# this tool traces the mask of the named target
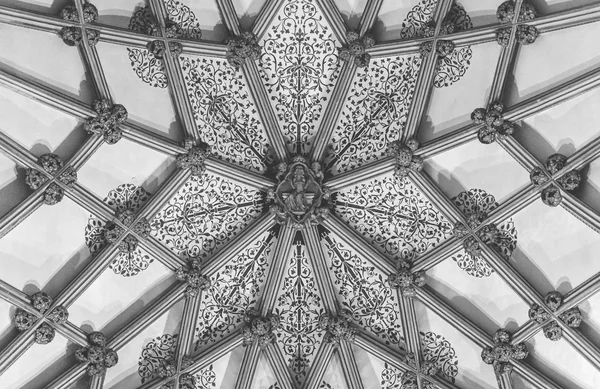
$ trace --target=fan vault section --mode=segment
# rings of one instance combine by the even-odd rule
[[[88,1],[76,0],[60,10],[42,10],[25,1],[0,7],[0,26],[52,37],[80,55],[86,71],[82,85],[95,97],[88,99],[49,82],[62,74],[51,69],[20,70],[18,63],[0,67],[0,84],[82,124],[52,149],[21,135],[23,124],[0,130],[0,149],[17,173],[11,186],[29,186],[29,194],[0,217],[0,248],[7,258],[0,279],[0,297],[11,306],[0,305],[0,380],[10,387],[184,389],[406,389],[515,388],[524,381],[534,388],[597,387],[600,354],[585,305],[600,285],[593,268],[573,286],[548,280],[541,271],[531,280],[528,253],[531,229],[518,214],[539,204],[565,211],[598,242],[598,210],[580,199],[580,191],[589,187],[584,170],[599,156],[600,140],[596,135],[568,156],[555,149],[540,162],[521,141],[522,121],[594,88],[600,79],[598,67],[505,107],[521,52],[547,39],[548,32],[599,21],[600,5],[594,4],[541,16],[528,2],[484,0],[494,20],[482,24],[471,0],[367,1],[355,29],[349,29],[333,0],[265,0],[260,12],[241,22],[233,1],[219,0],[207,5],[168,0],[125,5],[121,19],[113,19]],[[498,44],[500,57],[484,100],[457,126],[425,134],[436,91],[454,93],[481,68],[482,44]],[[444,182],[437,160],[471,142],[515,161],[530,180],[503,190],[485,180],[461,183],[459,172],[448,172],[455,181]],[[63,252],[42,270],[23,275],[25,267],[38,268],[46,253],[32,250],[32,242],[51,247],[55,235],[77,237],[78,252]],[[546,339],[580,360],[579,379],[560,372],[561,359],[545,345]],[[398,28],[382,31],[381,20],[391,8],[397,17]],[[453,289],[445,273],[460,272],[461,288]],[[491,309],[485,293],[508,295]],[[21,374],[24,365],[40,359],[30,378]],[[500,286],[498,291],[485,291],[486,281]],[[29,230],[43,231],[32,241]]]

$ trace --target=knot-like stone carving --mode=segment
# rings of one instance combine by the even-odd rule
[[[69,46],[79,46],[83,41],[84,35],[81,28],[72,26],[67,27],[63,27],[59,33],[59,37],[63,40],[63,42]],[[96,30],[90,29],[85,29],[87,41],[90,46],[95,46],[99,40],[100,32]]]
[[[434,361],[422,361],[420,367],[420,373],[423,375],[430,376],[434,376],[438,373],[439,369],[438,364]]]
[[[359,32],[351,31],[347,33],[347,38],[348,44],[343,46],[339,50],[339,58],[344,61],[347,62],[353,61],[357,67],[367,67],[370,61],[371,55],[365,51],[375,45],[375,40],[373,36],[368,33],[361,38],[358,33]]]
[[[307,159],[301,156],[295,156],[290,164],[283,162],[278,165],[276,177],[279,185],[267,191],[267,200],[270,204],[269,211],[275,215],[276,222],[292,228],[301,229],[307,226],[319,224],[329,217],[330,211],[328,203],[330,192],[322,183],[324,176],[320,162],[313,162],[310,166]]]
[[[477,108],[471,115],[471,119],[477,124],[484,125],[478,132],[478,138],[481,143],[486,144],[494,143],[494,141],[504,139],[514,132],[514,126],[508,121],[503,119],[503,113],[505,109],[503,103],[495,102],[488,107],[487,111],[483,108]]]
[[[108,99],[100,99],[93,102],[92,107],[94,111],[98,114],[96,117],[88,118],[85,123],[84,127],[87,132],[91,134],[102,134],[104,141],[108,144],[116,144],[122,137],[122,132],[118,125],[122,123],[127,119],[128,115],[127,111],[123,105],[117,104],[112,104]]]
[[[262,317],[253,311],[248,311],[244,317],[246,325],[243,330],[243,345],[248,346],[252,344],[256,341],[260,348],[265,348],[270,344],[272,344],[277,340],[274,331],[280,327],[280,320],[278,316],[274,315],[267,317]]]
[[[155,41],[148,42],[146,46],[147,50],[152,53],[155,58],[159,59],[163,59],[168,52],[170,56],[174,58],[180,55],[183,51],[183,47],[180,43],[176,42],[169,42],[167,51],[167,46],[164,41],[158,40],[153,40]]]
[[[520,44],[527,45],[535,42],[540,32],[533,26],[523,24],[519,24],[516,29],[516,39]],[[515,22],[515,2],[511,0],[505,2],[500,5],[497,11],[497,16],[500,23],[506,24]],[[517,22],[522,22],[532,20],[536,17],[537,13],[534,7],[527,3],[523,2],[519,14]],[[509,44],[512,27],[498,29],[496,32],[496,39],[499,44],[506,47]]]
[[[319,328],[325,331],[324,341],[331,343],[337,347],[342,342],[354,342],[356,331],[351,327],[350,316],[348,312],[342,312],[340,315],[336,316],[325,314],[319,318]]]
[[[63,167],[63,163],[58,155],[52,154],[44,154],[38,158],[37,162],[41,167],[45,171],[54,177],[58,181],[71,189],[77,180],[77,173],[71,166],[60,172]],[[43,199],[45,204],[50,205],[56,204],[62,200],[64,196],[64,191],[59,185],[53,182],[45,190]],[[37,170],[33,169],[26,169],[26,175],[25,182],[32,190],[36,190],[48,181],[48,177]]]
[[[395,178],[401,179],[408,176],[409,172],[420,172],[423,168],[423,159],[419,156],[413,154],[419,148],[419,143],[414,139],[409,139],[404,144],[399,141],[394,141],[389,144],[387,153],[396,157]]]
[[[105,369],[115,366],[118,362],[118,356],[116,352],[106,346],[106,339],[103,333],[99,332],[93,332],[88,335],[88,339],[91,345],[78,349],[75,353],[75,357],[78,362],[88,363],[86,370],[89,376],[101,375],[107,370]]]
[[[181,266],[176,272],[176,276],[178,280],[182,281],[187,283],[187,287],[185,293],[187,297],[195,297],[199,295],[200,291],[207,290],[211,286],[211,282],[209,278],[201,274],[200,269],[200,262],[197,258],[190,261],[190,265],[189,269],[185,269]]]
[[[39,344],[48,344],[54,339],[55,331],[53,327],[45,321],[36,328],[34,336],[34,341]],[[24,331],[32,327],[38,318],[34,315],[21,309],[17,309],[14,318],[16,328],[20,331]],[[42,314],[46,313],[51,307],[53,300],[49,295],[43,292],[37,292],[30,297],[31,305]],[[56,306],[51,312],[46,315],[46,320],[58,325],[66,323],[68,319],[68,312],[64,306]]]
[[[259,59],[262,52],[262,49],[258,42],[256,35],[250,32],[244,32],[239,36],[231,37],[226,40],[227,48],[226,57],[229,64],[237,68],[241,67],[247,60],[252,60],[254,61]]]
[[[510,1],[506,1],[499,6],[497,10],[497,17],[500,23],[506,24],[514,22],[515,12],[515,2],[512,0],[508,0]],[[536,17],[537,13],[533,6],[525,2],[523,2],[520,9],[519,16],[517,22],[520,22],[532,20]]]
[[[441,58],[446,57],[454,51],[455,45],[452,41],[448,40],[438,40],[435,47],[436,54]],[[432,41],[422,43],[419,50],[421,56],[424,57],[428,56],[433,50],[434,44]]]
[[[582,315],[580,310],[576,307],[567,310],[557,317],[568,326],[574,328],[576,328],[580,326],[582,322]],[[543,324],[554,317],[545,308],[533,303],[528,312],[530,320],[537,322],[539,324]],[[556,321],[552,321],[544,326],[543,329],[544,335],[549,339],[553,341],[559,341],[562,337],[563,331]],[[563,296],[558,292],[554,291],[549,293],[545,296],[545,306],[552,312],[556,312],[563,302]]]
[[[196,144],[193,140],[188,139],[182,144],[187,151],[187,153],[178,155],[176,159],[176,165],[181,169],[190,169],[192,176],[200,177],[205,171],[205,159],[209,156],[211,149],[209,145],[201,141]]]
[[[542,190],[541,197],[543,202],[547,205],[554,207],[559,205],[562,200],[562,195],[559,187],[565,190],[573,190],[579,187],[581,179],[580,175],[575,169],[568,172],[560,178],[555,180],[540,168],[536,166],[530,173],[530,179],[533,185],[540,186],[545,184],[550,181],[554,182]],[[552,175],[563,169],[567,161],[567,157],[561,154],[554,154],[549,156],[546,163],[546,169],[548,173]]]
[[[91,3],[85,2],[83,5],[83,18],[85,23],[91,23],[96,21],[98,17],[98,11],[96,7]],[[61,10],[60,17],[65,20],[73,21],[74,22],[79,22],[80,20],[78,11],[75,5],[68,5]]]
[[[494,336],[494,346],[484,348],[481,354],[482,360],[487,364],[492,364],[496,373],[500,374],[505,373],[509,373],[512,369],[511,360],[521,360],[526,358],[528,354],[528,350],[526,344],[523,342],[513,345],[510,343],[511,339],[511,335],[505,329],[499,329]]]
[[[410,298],[414,297],[416,294],[416,288],[419,288],[425,285],[426,282],[425,271],[418,271],[412,272],[411,270],[412,264],[405,260],[400,260],[396,272],[389,275],[388,280],[390,287],[400,290],[402,296]]]

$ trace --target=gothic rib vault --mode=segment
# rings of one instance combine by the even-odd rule
[[[555,5],[553,1],[443,0],[367,0],[355,3],[341,0],[184,1],[164,0],[101,2],[37,0],[0,0],[0,163],[3,168],[0,211],[0,388],[340,389],[595,388],[600,386],[600,266],[591,256],[600,250],[599,133],[596,127],[600,105],[600,50],[592,44],[600,29],[600,2],[589,0]]]

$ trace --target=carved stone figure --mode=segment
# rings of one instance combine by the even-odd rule
[[[295,156],[291,164],[283,162],[277,166],[276,178],[279,182],[277,187],[269,189],[267,193],[267,200],[270,204],[269,209],[279,224],[284,224],[293,228],[300,229],[308,225],[317,225],[329,216],[329,209],[326,202],[330,196],[330,192],[322,183],[324,176],[320,162],[314,162],[309,166],[308,160],[301,156]]]
[[[490,104],[487,110],[483,108],[479,108],[473,111],[470,118],[476,123],[484,126],[478,131],[478,138],[481,143],[485,144],[489,144],[499,139],[504,139],[514,132],[514,126],[508,121],[503,118],[503,113],[505,109],[503,104],[498,102]]]
[[[413,298],[416,294],[416,288],[424,286],[426,282],[425,272],[421,271],[411,272],[411,263],[405,260],[399,261],[397,271],[389,275],[388,282],[391,288],[399,289],[403,297]]]
[[[75,357],[78,362],[87,363],[86,372],[91,376],[102,374],[107,370],[105,369],[115,366],[118,362],[118,354],[113,350],[106,347],[106,339],[103,333],[99,332],[93,332],[88,335],[88,339],[91,345],[78,349],[75,353]]]
[[[260,348],[265,348],[276,341],[276,336],[274,332],[280,325],[280,320],[278,316],[274,315],[267,317],[261,317],[253,310],[247,312],[244,318],[246,325],[243,330],[243,345],[248,346],[257,341]]]
[[[510,364],[510,360],[521,360],[526,358],[528,354],[528,350],[526,344],[522,342],[515,345],[510,344],[511,336],[505,329],[498,329],[494,336],[494,346],[484,348],[481,354],[482,360],[487,364],[493,365],[496,373],[499,374],[512,371],[512,365]]]
[[[569,327],[576,328],[580,326],[582,321],[582,315],[580,310],[576,306],[564,312],[558,316],[558,319],[562,321]],[[554,317],[545,308],[533,303],[528,312],[530,319],[540,324],[543,324]],[[545,305],[551,312],[555,312],[559,309],[563,302],[563,296],[558,292],[554,291],[548,293],[545,297]],[[553,341],[559,341],[562,337],[562,329],[556,321],[552,321],[543,327],[544,335],[549,339]]]
[[[357,31],[349,31],[347,34],[347,38],[348,44],[343,46],[339,50],[339,58],[343,61],[348,62],[353,61],[356,66],[362,68],[368,66],[371,57],[369,53],[366,52],[367,49],[372,48],[375,44],[375,40],[373,36],[369,34],[366,35],[361,38]]]
[[[190,261],[190,265],[189,269],[185,269],[182,267],[177,270],[176,275],[178,280],[186,282],[188,285],[185,292],[186,296],[191,297],[195,297],[199,295],[200,291],[205,290],[209,288],[211,284],[210,279],[200,273],[200,262],[197,258]]]
[[[117,104],[112,104],[108,99],[100,99],[95,101],[92,105],[93,110],[98,114],[97,116],[86,120],[84,127],[87,132],[91,134],[102,134],[104,141],[108,144],[116,144],[122,137],[122,132],[118,125],[122,123],[127,119],[128,115],[127,111],[124,106]]]
[[[181,169],[190,169],[192,176],[200,177],[205,171],[205,161],[211,151],[211,147],[206,143],[199,141],[197,145],[192,139],[188,139],[184,142],[184,146],[188,153],[178,155],[176,159],[176,165]]]
[[[353,342],[355,338],[356,331],[351,327],[350,316],[350,312],[342,312],[340,315],[336,316],[325,314],[319,318],[319,328],[325,331],[324,342],[332,343],[336,346],[340,344],[342,341]]]
[[[230,65],[238,68],[244,64],[248,60],[254,61],[259,59],[262,52],[262,49],[258,42],[256,35],[251,32],[244,32],[239,36],[230,37],[226,40],[227,48],[226,58]]]

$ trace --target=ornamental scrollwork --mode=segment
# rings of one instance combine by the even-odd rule
[[[277,332],[278,344],[282,349],[287,365],[290,367],[293,379],[300,385],[304,382],[310,366],[315,358],[316,351],[324,336],[324,332],[319,326],[319,319],[325,314],[322,301],[316,286],[315,276],[309,262],[306,252],[306,246],[301,234],[297,233],[293,243],[293,251],[286,261],[286,276],[283,282],[283,293],[279,295],[274,312],[281,319],[281,327]]]
[[[561,188],[564,190],[571,191],[578,188],[581,180],[579,172],[574,169],[568,172],[560,178],[556,180],[552,179],[551,175],[553,175],[564,168],[567,162],[567,157],[557,153],[548,157],[545,167],[546,171],[538,167],[534,168],[530,173],[530,180],[533,185],[537,187],[545,185],[549,181],[553,181],[550,185],[541,190],[541,198],[544,203],[549,206],[554,207],[558,206],[562,200]]]
[[[192,139],[187,139],[183,145],[187,152],[183,154],[178,155],[175,162],[177,167],[181,169],[190,169],[191,175],[197,177],[201,176],[206,172],[205,161],[209,155],[212,148],[209,145],[201,141],[196,142]]]
[[[338,315],[326,314],[322,315],[319,319],[319,328],[326,332],[323,339],[326,343],[331,343],[335,346],[339,346],[340,343],[345,342],[353,343],[356,335],[356,330],[352,326],[350,319],[350,312],[342,312]]]
[[[495,141],[505,139],[514,132],[514,125],[507,120],[504,119],[503,115],[505,108],[503,104],[499,102],[495,102],[489,105],[487,110],[484,108],[478,108],[472,112],[471,117],[472,121],[477,124],[482,126],[478,132],[478,139],[483,144],[490,144]]]
[[[533,44],[539,35],[539,32],[536,27],[520,23],[533,20],[537,15],[537,11],[531,4],[524,2],[521,5],[520,11],[517,20],[520,24],[516,27],[516,41],[523,45]],[[516,3],[512,0],[508,0],[501,4],[497,10],[497,16],[500,23],[509,24],[515,22]],[[512,27],[507,27],[505,28],[501,28],[496,31],[496,39],[499,44],[506,47],[510,41]]]
[[[177,270],[176,275],[177,279],[186,283],[187,285],[185,293],[186,297],[190,297],[193,298],[199,295],[200,291],[207,290],[210,286],[210,280],[205,276],[201,274],[200,269],[201,271],[200,262],[197,258],[190,261],[190,266],[186,269],[182,267]]]
[[[408,110],[415,90],[415,85],[421,62],[418,56],[403,57],[378,58],[372,60],[367,69],[359,70],[352,84],[347,101],[341,115],[341,119],[337,125],[326,158],[325,170],[329,170],[334,173],[344,172],[365,164],[386,155],[389,143],[400,138],[402,131],[407,119]]]
[[[431,332],[420,332],[421,350],[423,361],[428,370],[431,371],[440,372],[453,383],[458,373],[458,358],[454,349],[448,340],[442,336]],[[430,376],[434,374],[426,374]]]
[[[150,222],[152,230],[152,235],[177,254],[189,258],[204,258],[218,247],[230,240],[234,235],[262,213],[263,205],[263,198],[260,192],[234,183],[222,178],[206,174],[201,177],[192,176],[166,205]]]
[[[328,264],[334,275],[334,285],[339,289],[339,293],[342,299],[342,308],[350,312],[353,322],[376,335],[388,344],[398,344],[404,339],[398,312],[398,304],[386,277],[376,271],[373,266],[368,265],[367,261],[353,253],[334,239],[328,231],[320,227],[321,238],[327,250]]]
[[[260,73],[273,103],[279,124],[289,149],[295,154],[306,154],[309,150],[324,108],[333,89],[335,82],[339,75],[339,63],[334,35],[325,18],[314,2],[310,0],[287,0],[263,38],[263,52],[259,65]]]
[[[109,192],[107,196],[103,201],[115,212],[115,219],[121,223],[117,224],[113,221],[105,222],[91,214],[85,230],[85,242],[93,256],[107,245],[115,242],[126,232],[119,224],[127,226],[141,238],[149,237],[151,230],[150,222],[143,218],[133,225],[137,213],[148,200],[150,196],[142,187],[138,187],[132,184],[124,184]],[[146,252],[139,247],[139,243],[136,237],[128,234],[118,245],[118,254],[108,267],[115,273],[125,277],[134,276],[147,268],[153,260]]]
[[[48,322],[54,323],[56,325],[61,325],[66,323],[68,319],[68,310],[63,306],[56,306],[46,316],[46,322],[41,323],[36,329],[34,333],[34,339],[35,343],[44,345],[49,343],[55,338],[55,330]],[[19,308],[15,310],[14,320],[15,326],[19,332],[25,331],[32,327],[38,319],[35,315]],[[43,292],[38,292],[30,296],[30,303],[34,309],[44,315],[52,305],[53,299],[47,294]]]
[[[539,306],[538,304],[533,303],[528,312],[529,318],[534,321],[543,326],[543,330],[545,337],[553,341],[557,341],[561,339],[563,333],[562,329],[556,321],[554,320],[548,323],[549,320],[553,319],[553,315],[546,309],[548,309],[552,312],[556,312],[563,303],[563,296],[558,292],[554,291],[548,293],[544,299],[546,307]],[[578,307],[573,307],[558,315],[558,319],[571,328],[578,328],[581,324],[583,319],[582,314]]]
[[[268,266],[267,260],[278,232],[278,228],[274,228],[233,258],[215,275],[210,280],[210,287],[204,291],[200,304],[196,333],[198,339],[196,348],[223,337],[232,331],[242,322],[245,315],[256,303],[259,292],[265,279],[265,273]]]
[[[262,49],[258,42],[256,35],[251,32],[246,31],[239,36],[234,36],[227,39],[226,42],[227,47],[226,58],[228,63],[235,68],[241,67],[246,61],[246,60],[255,61],[259,59],[262,53]]]
[[[467,192],[462,192],[452,199],[457,206],[466,216],[468,227],[459,222],[453,230],[453,234],[460,239],[463,239],[463,250],[452,257],[459,267],[464,270],[470,275],[478,278],[491,276],[493,269],[483,258],[481,254],[481,248],[469,229],[476,229],[482,225],[490,212],[498,206],[493,196],[480,189],[472,189]],[[510,219],[498,225],[492,224],[486,225],[475,232],[482,242],[497,249],[503,258],[508,259],[516,247],[517,241],[517,232],[513,220]]]
[[[399,260],[396,272],[389,275],[388,282],[391,288],[398,289],[403,297],[411,298],[416,296],[416,288],[419,288],[425,285],[426,282],[425,271],[418,271],[412,272],[411,269],[412,264],[408,261],[404,260]]]
[[[100,99],[93,102],[92,109],[97,113],[96,117],[89,118],[85,120],[84,129],[90,134],[100,134],[106,143],[111,145],[117,143],[122,137],[122,130],[118,127],[128,119],[128,113],[124,106],[119,104],[114,104],[106,99]]]
[[[242,73],[227,65],[226,61],[220,59],[204,57],[194,58],[183,56],[180,61],[188,96],[194,113],[194,118],[198,126],[202,131],[203,140],[210,145],[215,155],[221,158],[261,172],[266,171],[266,165],[270,165],[272,161],[269,148],[269,141],[262,124]]]
[[[275,217],[276,222],[291,228],[302,229],[308,226],[316,226],[329,217],[330,211],[328,201],[331,195],[329,189],[322,184],[324,176],[320,162],[310,162],[302,156],[295,156],[290,164],[283,162],[277,165],[277,175],[278,185],[268,190],[267,197],[269,204],[269,210]]]
[[[529,352],[527,346],[523,341],[515,345],[510,344],[511,336],[509,332],[503,329],[496,330],[494,337],[494,346],[483,348],[481,355],[482,360],[487,364],[493,365],[494,370],[497,374],[508,373],[512,371],[511,360],[522,360],[526,358]]]
[[[358,68],[364,68],[368,66],[371,58],[370,54],[366,52],[369,49],[375,45],[375,39],[371,34],[367,34],[361,37],[357,31],[349,31],[346,35],[348,44],[343,46],[339,50],[339,57],[342,61],[349,62],[353,62]]]
[[[103,333],[99,332],[93,332],[88,335],[90,346],[79,348],[75,353],[76,360],[81,363],[87,363],[86,371],[89,376],[95,376],[104,374],[108,368],[115,366],[118,362],[118,356],[116,352],[110,348],[106,347],[106,339]]]
[[[48,153],[43,155],[38,158],[37,162],[40,166],[42,170],[54,177],[54,179],[69,188],[73,187],[77,180],[77,171],[71,167],[63,168],[63,163],[59,156],[55,154]],[[44,191],[43,198],[44,204],[50,205],[54,205],[61,201],[64,197],[64,189],[55,182],[51,182]],[[25,182],[32,190],[36,190],[50,180],[45,174],[36,169],[28,168],[26,172]]]
[[[414,185],[410,180],[398,180],[391,177],[380,178],[337,193],[334,202],[334,210],[337,215],[360,233],[379,250],[392,257],[397,257],[407,260],[413,260],[416,256],[421,255],[450,237],[452,232],[452,225]]]

